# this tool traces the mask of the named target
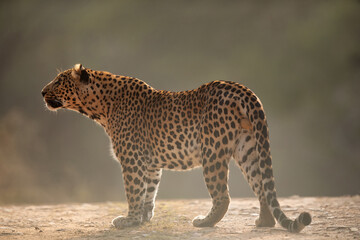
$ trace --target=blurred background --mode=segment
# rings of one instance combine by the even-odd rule
[[[360,2],[355,0],[333,1],[207,1],[28,1],[19,1],[1,1],[0,8],[0,204],[114,201],[125,200],[120,164],[111,158],[108,138],[102,128],[90,120],[74,112],[61,110],[56,113],[47,111],[40,93],[42,87],[54,78],[60,70],[71,68],[75,63],[81,63],[86,67],[139,78],[156,88],[176,91],[194,89],[204,83],[217,79],[237,81],[251,88],[262,100],[268,117],[275,178],[279,196],[327,196],[360,194]],[[184,172],[164,172],[157,198],[208,198],[204,182],[201,169]],[[254,196],[238,168],[232,164],[230,171],[230,193],[232,197],[249,197]]]

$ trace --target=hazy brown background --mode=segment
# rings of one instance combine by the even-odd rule
[[[57,69],[65,70],[80,62],[86,67],[137,77],[146,81],[155,88],[178,91],[196,88],[203,83],[218,79],[233,80],[244,84],[254,90],[263,102],[269,121],[271,142],[277,190],[280,196],[297,195],[335,195],[360,194],[360,2],[355,0],[330,1],[87,1],[1,1],[0,6],[0,203],[47,203],[71,201],[92,201],[125,200],[120,166],[111,158],[108,139],[102,128],[79,114],[68,111],[49,112],[45,108],[40,92],[42,87],[57,75]],[[172,198],[209,197],[200,170],[187,172],[165,172],[160,187],[159,198]],[[239,169],[232,165],[230,176],[230,192],[232,197],[253,196]]]

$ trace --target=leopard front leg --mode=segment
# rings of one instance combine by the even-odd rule
[[[148,170],[147,173],[147,186],[145,202],[144,207],[143,217],[143,221],[150,221],[154,214],[155,202],[155,200],[159,185],[162,173],[162,169],[155,169],[153,170]]]
[[[122,162],[122,167],[125,189],[127,199],[128,203],[128,216],[119,216],[112,220],[112,225],[119,229],[134,226],[141,224],[143,220],[144,206],[146,191],[146,168],[143,166],[139,166],[139,161],[135,161],[135,159],[130,159],[127,164]],[[131,163],[137,163],[137,165],[131,165]]]

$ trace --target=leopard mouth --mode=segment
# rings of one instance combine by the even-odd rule
[[[56,109],[61,107],[63,106],[62,102],[56,99],[45,99],[45,101],[48,107],[53,108],[51,109]]]

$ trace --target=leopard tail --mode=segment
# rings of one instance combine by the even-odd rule
[[[272,166],[272,161],[269,142],[269,132],[266,118],[263,107],[258,97],[250,90],[244,87],[245,95],[249,99],[242,98],[241,103],[242,107],[241,114],[250,121],[249,128],[253,133],[256,139],[256,145],[255,147],[258,153],[260,171],[262,179],[262,189],[271,212],[279,224],[290,232],[297,233],[301,231],[306,226],[310,224],[312,219],[310,214],[307,212],[302,212],[294,221],[287,217],[280,207],[276,194]]]

